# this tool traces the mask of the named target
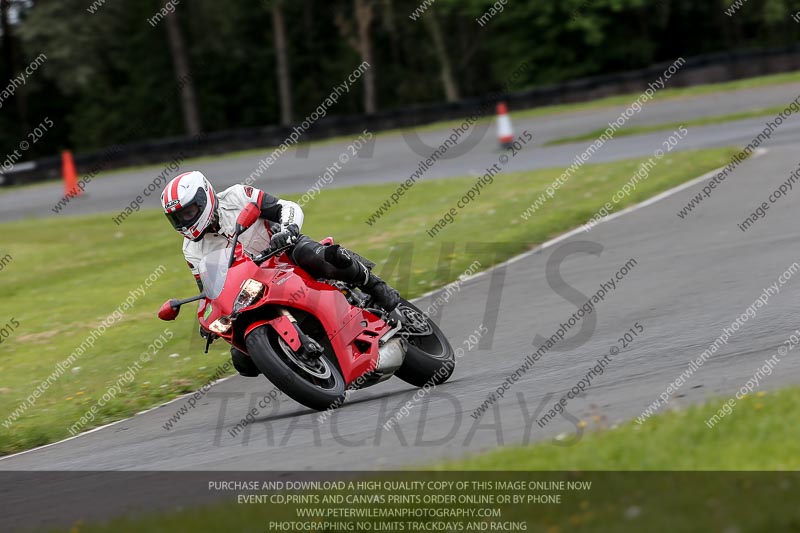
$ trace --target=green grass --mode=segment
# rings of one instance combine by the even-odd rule
[[[670,88],[667,81],[667,87],[656,92],[653,101],[660,101],[687,98],[711,94],[751,89],[800,82],[800,71],[756,77],[726,82],[705,84],[679,88]],[[629,104],[637,98],[642,93],[630,93],[621,95],[616,95],[585,102],[549,106],[512,113],[515,118],[524,118],[540,116],[546,116],[561,113],[582,111]]]
[[[485,479],[592,481],[591,489],[583,492],[562,491],[562,504],[502,505],[502,521],[525,521],[531,531],[619,532],[624,531],[692,532],[724,530],[750,532],[795,530],[800,520],[800,508],[796,503],[800,448],[800,434],[789,415],[800,411],[800,388],[792,388],[746,397],[712,430],[704,425],[726,399],[715,399],[709,403],[652,417],[640,427],[633,421],[614,429],[603,428],[602,421],[592,423],[580,441],[566,448],[545,442],[530,446],[505,448],[460,461],[433,466],[434,472],[384,473],[374,475],[380,480],[478,480],[464,471],[537,472],[524,478],[510,474],[493,474]],[[326,505],[286,505],[224,503],[137,518],[119,518],[108,524],[81,527],[83,533],[103,533],[205,531],[264,531],[269,521],[297,520],[296,507],[330,507]],[[772,474],[741,472],[749,470],[790,471]],[[699,473],[679,472],[685,470],[728,471]],[[469,508],[469,505],[447,505],[452,508]],[[361,491],[343,490],[348,496]],[[420,504],[413,508],[427,508],[431,505]],[[628,472],[632,470],[646,470],[655,472]]]
[[[37,400],[36,404],[8,429],[0,425],[0,454],[19,451],[69,436],[68,430],[167,327],[175,337],[110,401],[90,427],[118,420],[199,387],[213,375],[216,367],[228,358],[224,344],[217,344],[204,356],[193,313],[186,311],[177,322],[163,323],[154,314],[165,299],[192,295],[197,289],[180,252],[182,238],[172,230],[159,210],[142,210],[117,227],[108,215],[65,217],[2,224],[3,233],[14,238],[0,252],[12,254],[13,260],[0,274],[0,327],[14,317],[21,325],[0,347],[0,412],[3,420],[71,353],[104,318],[114,311],[160,264],[167,270],[132,309]],[[556,169],[501,175],[434,240],[424,234],[472,186],[476,178],[460,178],[417,183],[376,225],[369,227],[363,222],[397,186],[392,184],[325,190],[306,207],[305,233],[317,239],[328,235],[379,263],[377,271],[410,298],[452,281],[477,258],[485,269],[588,220],[640,166],[639,159],[583,166],[536,215],[524,223],[519,216],[562,170]],[[691,179],[728,162],[734,148],[679,153],[664,158],[619,209]]]
[[[734,411],[710,429],[704,423],[715,415],[728,398],[712,400],[705,404],[663,414],[651,418],[641,425],[631,421],[611,430],[602,419],[581,421],[586,430],[579,442],[571,446],[556,446],[548,443],[525,447],[510,447],[440,466],[443,470],[575,470],[588,471],[639,470],[662,471],[686,470],[791,471],[800,470],[800,430],[787,419],[788,414],[800,410],[800,388],[791,388],[772,393],[760,392],[737,401]]]
[[[624,127],[613,134],[615,138],[674,129],[683,126],[687,127],[711,125],[776,114],[785,109],[785,106],[773,106],[775,107],[762,108],[734,113],[681,121],[633,127]],[[546,142],[545,146],[564,144],[581,141],[598,139],[607,129],[601,128],[589,132],[573,136],[557,138]]]

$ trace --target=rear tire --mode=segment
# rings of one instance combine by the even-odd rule
[[[426,319],[433,333],[424,337],[408,336],[406,341],[407,349],[403,364],[394,375],[410,384],[419,387],[426,385],[438,385],[447,381],[455,370],[455,354],[452,347],[442,331],[432,320]],[[418,308],[406,300],[402,299],[398,307],[407,307],[425,316]]]
[[[325,378],[314,377],[288,355],[285,350],[290,350],[278,335],[270,326],[264,325],[253,330],[245,339],[248,352],[255,364],[268,380],[290,397],[304,406],[320,411],[341,406],[345,399],[345,383],[338,366],[329,359],[326,354],[319,357],[320,368],[331,375]]]

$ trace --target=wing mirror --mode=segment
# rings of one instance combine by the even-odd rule
[[[244,209],[240,213],[237,219],[236,226],[237,233],[240,234],[253,225],[257,221],[261,214],[261,210],[257,203],[253,202],[246,205]]]
[[[167,300],[161,307],[158,313],[158,317],[162,320],[167,321],[171,321],[176,319],[180,311],[180,307],[175,300]]]
[[[180,300],[171,299],[165,302],[161,307],[158,313],[158,317],[162,320],[167,321],[171,321],[176,319],[180,311],[181,306],[185,304],[200,300],[206,297],[204,292],[199,295]]]

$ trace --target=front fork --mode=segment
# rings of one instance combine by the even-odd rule
[[[299,355],[311,356],[317,358],[323,354],[324,350],[318,342],[304,333],[294,317],[289,310],[283,307],[277,307],[282,318],[289,321],[298,341],[300,346]],[[298,351],[295,347],[292,347],[293,350]],[[279,335],[282,333],[278,330]],[[286,338],[283,339],[288,342]]]
[[[280,306],[275,306],[279,314],[277,317],[269,320],[261,320],[254,322],[247,327],[244,336],[246,337],[254,330],[261,326],[268,325],[273,328],[282,340],[297,354],[318,357],[322,354],[324,350],[320,344],[312,338],[305,334],[299,326],[295,318],[288,309]]]

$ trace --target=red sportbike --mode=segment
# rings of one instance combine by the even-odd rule
[[[439,327],[414,305],[403,299],[398,307],[390,313],[371,305],[371,298],[352,285],[340,281],[318,280],[290,261],[283,248],[252,257],[242,253],[239,238],[259,217],[258,205],[251,204],[239,215],[233,246],[212,252],[203,259],[199,267],[204,293],[191,298],[166,302],[158,313],[161,320],[175,320],[182,305],[201,300],[198,312],[199,323],[209,332],[208,345],[216,338],[221,338],[250,356],[264,376],[291,398],[312,409],[321,410],[338,407],[344,402],[346,391],[368,387],[395,376],[418,387],[443,383],[451,376],[455,366],[454,351]],[[329,237],[321,244],[334,244]]]

